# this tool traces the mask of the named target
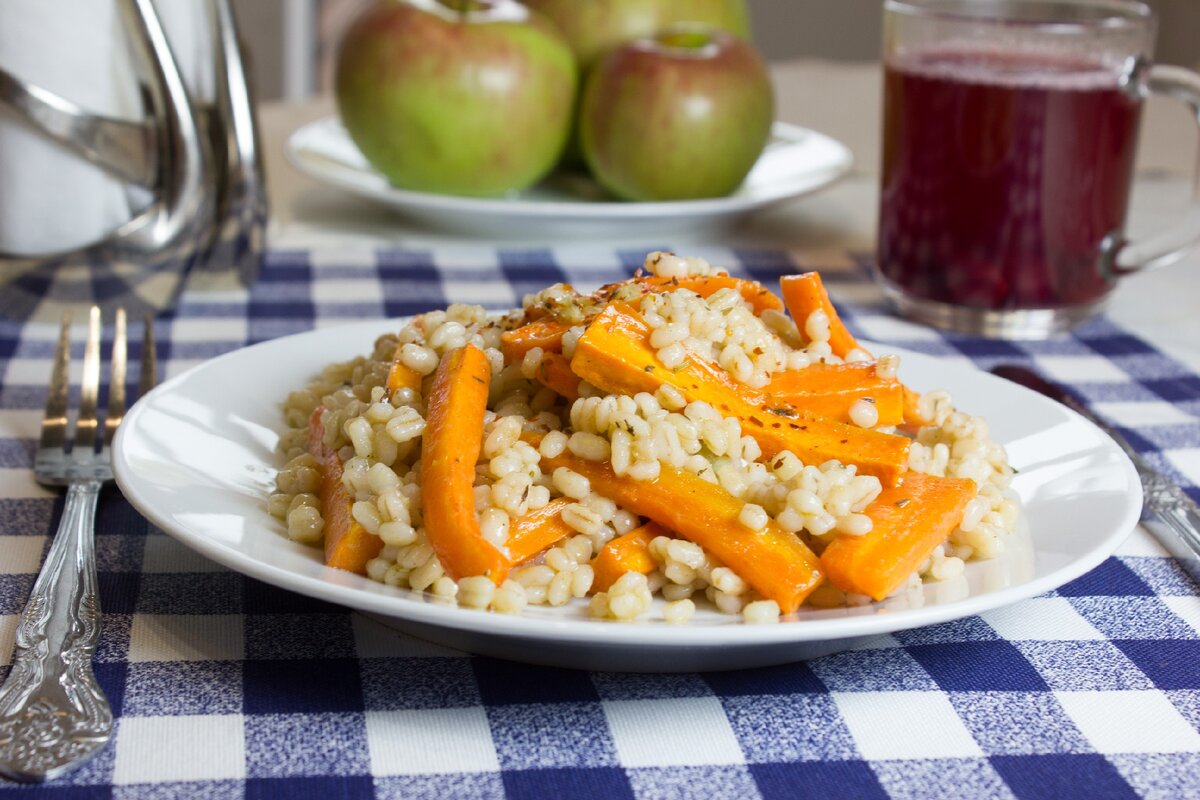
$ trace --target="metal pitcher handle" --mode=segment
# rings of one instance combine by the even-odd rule
[[[214,154],[217,197],[216,219],[203,262],[205,270],[220,271],[231,270],[245,286],[257,277],[264,249],[268,207],[259,136],[252,90],[247,74],[235,16],[229,0],[211,0],[210,8],[216,66],[216,94],[210,137]]]

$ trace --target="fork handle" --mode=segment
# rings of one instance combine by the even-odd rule
[[[72,482],[67,491],[64,512],[42,569],[18,622],[12,670],[0,690],[0,773],[15,780],[35,782],[55,777],[79,764],[107,743],[112,729],[112,711],[92,672],[91,659],[101,631],[94,543],[94,519],[101,481],[89,479]]]

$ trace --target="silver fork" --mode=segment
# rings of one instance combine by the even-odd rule
[[[70,316],[65,316],[59,337],[35,462],[35,476],[41,484],[68,487],[63,515],[41,571],[18,622],[12,668],[0,691],[0,774],[19,781],[37,782],[58,776],[87,760],[108,742],[113,724],[111,709],[94,676],[90,662],[101,630],[94,545],[94,516],[101,486],[112,478],[110,451],[113,436],[125,413],[127,353],[126,322],[123,308],[116,311],[112,352],[109,403],[98,448],[97,404],[100,379],[100,309],[90,308],[79,403],[73,438],[69,438],[68,371],[70,356]],[[140,374],[140,392],[146,392],[155,383],[156,365],[152,326],[147,317]]]

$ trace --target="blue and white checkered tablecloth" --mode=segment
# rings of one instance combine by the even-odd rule
[[[94,667],[117,716],[114,740],[96,759],[69,776],[33,789],[0,782],[0,789],[34,797],[197,798],[773,798],[1200,798],[1200,595],[1197,587],[1142,529],[1112,559],[1059,591],[981,616],[878,638],[862,649],[781,667],[710,674],[645,675],[576,672],[473,657],[406,637],[345,609],[277,589],[214,565],[153,528],[113,490],[100,503],[97,543],[104,628]],[[157,320],[159,354],[169,375],[247,343],[366,317],[408,315],[456,301],[510,307],[525,293],[563,279],[585,289],[629,274],[645,254],[579,246],[536,250],[457,246],[426,249],[271,251],[257,284],[249,292],[185,292],[177,308]],[[1200,378],[1104,318],[1048,343],[1003,343],[941,334],[892,318],[858,258],[844,256],[809,259],[782,251],[687,250],[772,284],[781,273],[820,268],[856,334],[962,362],[1024,361],[1072,387],[1124,430],[1138,449],[1200,500]],[[0,651],[7,664],[15,624],[61,509],[61,498],[36,486],[29,471],[56,331],[53,325],[0,321]]]

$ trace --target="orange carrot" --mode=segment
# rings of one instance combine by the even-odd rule
[[[434,375],[427,400],[427,423],[423,438],[421,464],[423,513],[428,539],[447,574],[453,579],[484,574],[498,584],[504,580],[510,567],[506,555],[482,536],[476,515],[473,490],[476,463],[481,449],[486,408],[490,383],[490,365],[482,351],[470,344],[444,355]]]
[[[832,303],[818,272],[811,272],[806,274],[785,276],[781,280],[781,289],[789,312],[801,331],[809,314],[819,308],[825,310],[830,322],[830,344],[833,354],[842,357],[855,348],[867,352],[845,326]],[[902,421],[895,423],[884,423],[882,411],[880,424],[903,424],[910,427],[919,427],[933,422],[920,414],[919,407],[920,394],[901,384],[902,398]]]
[[[722,289],[735,288],[759,315],[766,309],[783,310],[783,302],[760,282],[732,277],[727,275],[666,277],[646,275],[604,286],[596,292],[596,297],[608,301],[629,299],[628,289],[636,287],[644,292],[667,292],[679,289],[685,289],[695,292],[703,297],[707,297]]]
[[[754,308],[756,314],[766,309],[782,310],[783,302],[759,282],[726,276],[688,276],[677,278],[662,278],[655,276],[642,276],[603,286],[592,297],[607,301],[624,297],[622,290],[633,288],[645,292],[670,291],[681,288],[693,290],[705,298],[723,288],[735,288]],[[562,352],[562,336],[573,326],[540,309],[531,309],[528,313],[529,322],[520,327],[501,334],[501,348],[508,362],[523,358],[526,352],[538,346],[548,352]],[[590,321],[590,315],[584,324]]]
[[[907,469],[910,440],[827,419],[782,402],[775,402],[763,393],[736,383],[723,369],[691,353],[681,367],[671,370],[663,366],[649,343],[650,329],[631,306],[613,303],[596,317],[578,342],[571,363],[573,373],[608,392],[626,394],[655,391],[663,384],[673,385],[688,402],[702,400],[714,407],[720,414],[738,418],[743,434],[754,437],[767,459],[786,449],[808,464],[820,464],[833,458],[857,466],[860,473],[875,475],[886,485],[894,485]]]
[[[518,328],[503,332],[501,336],[501,349],[507,362],[520,360],[528,351],[539,347],[547,352],[562,352],[562,336],[570,329],[570,325],[558,321],[552,317],[546,316],[527,323]]]
[[[579,386],[582,380],[572,372],[569,360],[559,352],[545,352],[535,372],[534,378],[541,384],[550,388],[560,395],[570,400],[576,400],[579,396]]]
[[[397,346],[387,377],[387,388],[390,394],[402,388],[408,388],[420,394],[423,376],[415,370],[405,365],[401,359],[402,344]]]
[[[540,509],[530,511],[514,520],[510,523],[507,546],[511,563],[517,564],[532,558],[575,531],[561,519],[561,510],[575,501],[559,497]]]
[[[814,414],[847,423],[851,422],[849,412],[852,405],[862,397],[873,402],[879,417],[878,426],[900,425],[904,420],[904,388],[897,380],[878,377],[874,362],[859,362],[838,364],[817,363],[800,370],[776,373],[762,392],[775,401],[782,401]]]
[[[943,544],[961,520],[966,507],[977,491],[975,483],[968,479],[944,478],[910,471],[899,486],[885,489],[865,511],[875,524],[872,530],[864,536],[840,534],[823,551],[820,561],[832,584],[843,591],[867,595],[881,601],[902,584],[939,545]]]
[[[834,355],[843,357],[852,350],[861,348],[855,338],[845,326],[831,300],[818,272],[811,272],[802,274],[783,276],[780,282],[782,294],[789,313],[803,335],[807,318],[813,312],[819,309],[825,310],[829,320],[830,334],[829,344]]]
[[[754,531],[741,524],[739,519],[744,503],[721,487],[690,473],[662,464],[659,477],[652,481],[637,481],[614,475],[610,463],[586,461],[565,450],[554,458],[541,458],[542,469],[549,472],[562,465],[588,478],[594,491],[636,514],[650,519],[680,536],[698,544],[738,574],[763,596],[775,600],[785,614],[794,611],[823,579],[818,557],[794,534],[786,531],[771,519],[763,529]]]
[[[924,415],[920,410],[921,394],[905,386],[903,390],[903,423],[907,426],[915,428],[932,424],[933,420]]]
[[[647,575],[658,566],[649,551],[649,542],[658,536],[670,536],[668,532],[656,523],[648,522],[641,526],[608,542],[591,561],[594,572],[594,577],[590,592],[606,592],[621,576],[631,571]]]
[[[317,407],[309,418],[308,450],[320,464],[321,478],[317,494],[321,502],[321,509],[324,520],[324,559],[327,566],[363,574],[368,561],[378,555],[383,545],[382,540],[365,529],[352,516],[351,509],[354,501],[342,481],[342,464],[336,452],[328,449],[324,444],[324,427],[321,421],[322,407]]]

